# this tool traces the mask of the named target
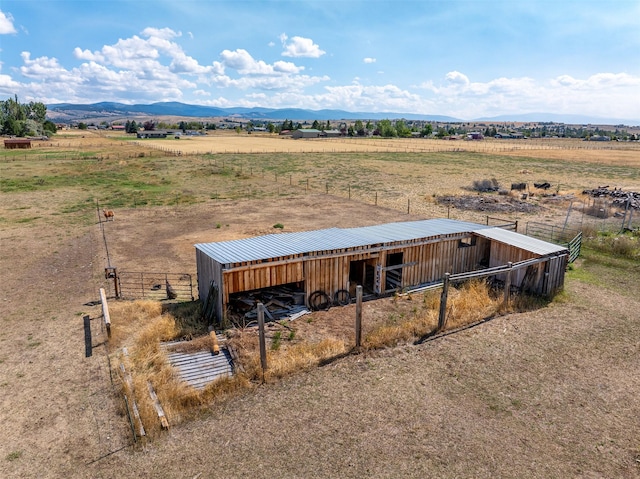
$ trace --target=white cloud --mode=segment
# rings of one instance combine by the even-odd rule
[[[363,61],[365,64],[369,64],[376,63],[376,58],[366,57],[363,60]]]
[[[528,77],[514,78],[498,78],[485,82],[474,82],[461,72],[453,71],[445,75],[444,81],[440,86],[429,80],[418,86],[425,90],[432,99],[437,112],[465,119],[514,113],[513,114],[534,112],[576,114],[581,114],[605,117],[636,119],[640,110],[640,98],[637,94],[640,83],[640,77],[622,73],[597,73],[585,79],[578,79],[568,75],[562,75],[550,80],[540,82]]]
[[[167,40],[178,37],[181,37],[181,32],[176,32],[169,28],[165,28],[159,29],[150,27],[146,27],[141,33],[143,36],[150,37],[154,37],[161,38]]]
[[[13,18],[11,14],[7,14],[0,10],[0,34],[13,34],[17,32],[13,24]]]
[[[282,56],[291,57],[299,57],[318,58],[326,53],[325,51],[321,50],[317,44],[314,44],[312,40],[307,38],[296,36],[292,37],[287,44],[288,38],[284,33],[280,37],[285,50],[282,52]]]

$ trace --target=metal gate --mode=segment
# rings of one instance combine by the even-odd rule
[[[117,273],[118,291],[118,297],[122,299],[140,299],[161,300],[172,299],[182,301],[194,301],[192,275],[187,273],[147,272],[130,272],[126,271]]]

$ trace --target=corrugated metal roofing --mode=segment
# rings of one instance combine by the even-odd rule
[[[468,233],[490,227],[468,222],[445,219],[433,219],[419,221],[401,222],[354,228],[333,228],[303,232],[274,234],[250,238],[220,242],[195,244],[195,247],[221,264],[230,264],[307,254],[309,253],[386,244],[454,234]]]
[[[566,247],[547,242],[511,231],[495,227],[472,231],[476,234],[492,240],[498,241],[542,256],[566,251]]]

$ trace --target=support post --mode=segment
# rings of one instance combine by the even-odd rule
[[[509,268],[507,272],[506,271],[506,276],[504,290],[504,304],[505,306],[509,306],[510,302],[510,294],[512,278],[512,267],[513,263],[512,262],[508,262],[508,266]]]
[[[90,316],[86,315],[83,317],[84,325],[85,347],[85,357],[92,357],[92,340],[91,329]]]
[[[263,381],[264,383],[265,373],[267,366],[266,343],[265,338],[264,312],[265,310],[264,305],[260,302],[257,305],[257,314],[259,330],[259,339],[260,355],[262,371]]]
[[[358,350],[361,346],[362,326],[362,307],[363,289],[362,285],[356,285],[356,308],[355,331],[355,346]]]
[[[439,314],[438,325],[438,332],[444,330],[446,323],[446,309],[448,293],[449,286],[450,280],[450,273],[445,273],[443,280],[443,289],[441,294]]]
[[[107,336],[109,340],[111,337],[111,323],[109,311],[107,302],[106,295],[104,288],[100,288],[100,296],[102,307],[103,317],[105,326],[107,331]]]

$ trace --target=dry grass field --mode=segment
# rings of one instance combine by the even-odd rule
[[[565,293],[541,309],[496,317],[475,327],[416,345],[411,343],[344,357],[317,368],[251,387],[246,393],[217,400],[144,444],[134,444],[107,353],[112,353],[98,318],[92,321],[94,356],[85,359],[82,315],[99,318],[98,287],[111,288],[103,273],[108,261],[122,269],[195,273],[194,243],[271,233],[278,222],[289,232],[335,226],[343,227],[436,216],[482,221],[485,212],[450,210],[434,202],[437,194],[470,194],[466,189],[474,180],[495,177],[503,184],[545,179],[559,186],[560,196],[578,195],[581,189],[601,184],[640,189],[640,153],[623,145],[606,145],[616,149],[536,148],[505,151],[453,151],[426,141],[432,150],[413,150],[412,142],[395,150],[289,151],[245,151],[173,155],[123,139],[64,134],[27,152],[0,152],[0,436],[0,477],[392,477],[617,477],[640,478],[640,360],[637,286],[640,282],[640,264],[589,253],[569,272]],[[395,301],[391,298],[365,303],[364,321],[385,320],[411,313],[420,297]],[[536,196],[531,200],[544,208],[536,213],[498,214],[523,221],[564,221],[567,202]],[[348,306],[317,315],[304,328],[321,331],[326,320],[352,322],[353,312]],[[98,224],[96,201],[115,210],[115,221]]]

